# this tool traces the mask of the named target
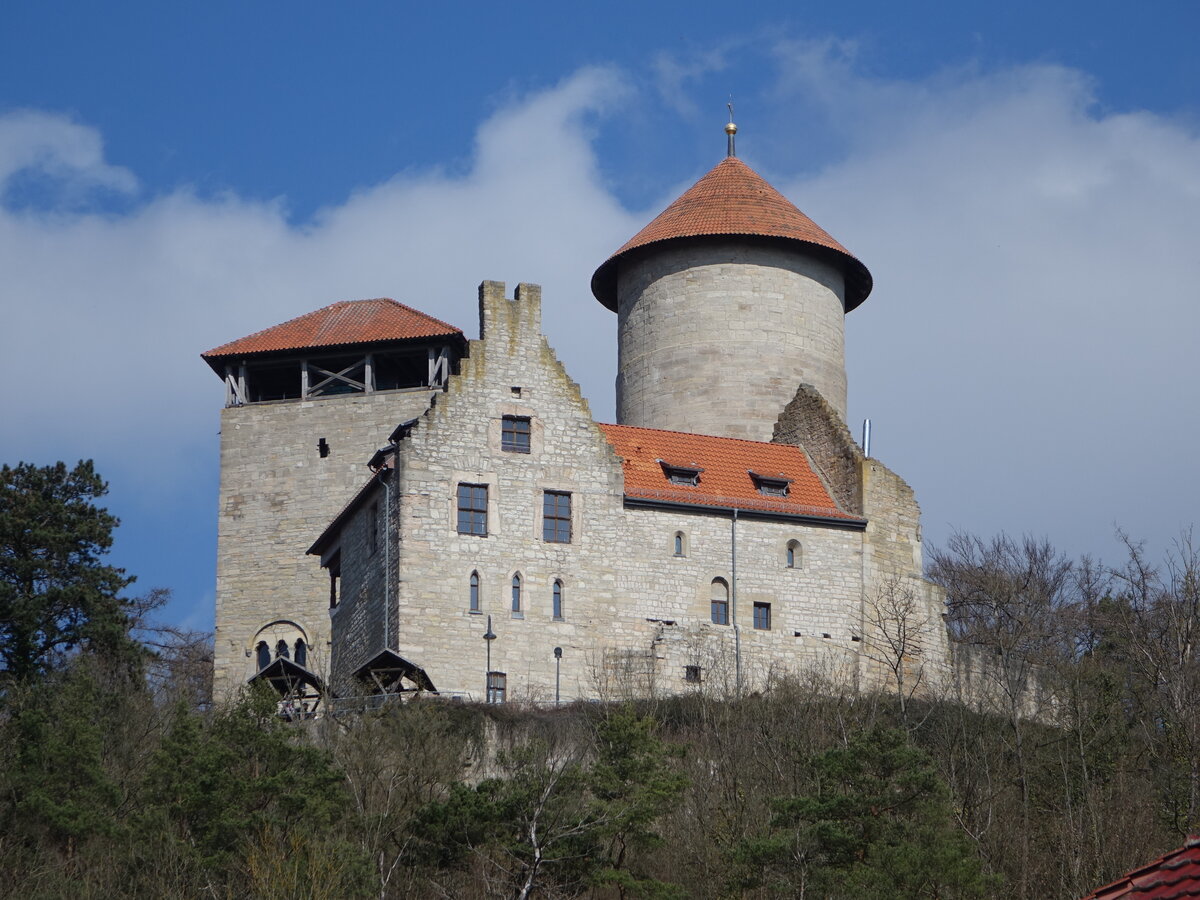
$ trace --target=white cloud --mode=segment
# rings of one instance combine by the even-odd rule
[[[819,49],[792,46],[783,55],[788,92],[807,103],[817,96],[831,118],[849,122],[845,157],[815,177],[785,183],[786,192],[868,263],[876,278],[876,294],[848,319],[852,416],[874,418],[874,449],[916,486],[934,539],[944,539],[949,525],[986,532],[998,529],[1046,534],[1073,551],[1108,551],[1115,522],[1162,548],[1200,509],[1198,481],[1188,475],[1190,448],[1197,444],[1195,337],[1200,333],[1200,252],[1200,134],[1149,113],[1100,113],[1087,78],[1065,69],[1033,65],[990,74],[959,70],[922,83],[874,83]]]
[[[961,70],[920,82],[889,82],[860,75],[851,45],[780,46],[770,146],[790,146],[787,162],[770,167],[754,159],[767,136],[745,135],[743,155],[866,262],[876,276],[876,294],[848,319],[852,417],[873,416],[877,455],[915,484],[935,539],[954,526],[1047,533],[1073,551],[1096,547],[1118,521],[1134,534],[1163,539],[1191,519],[1200,502],[1189,456],[1198,439],[1193,339],[1199,332],[1200,139],[1178,123],[1143,113],[1098,113],[1086,77],[1055,67],[1028,67],[990,73]],[[197,196],[187,189],[143,200],[124,213],[0,209],[0,366],[6,390],[0,433],[7,460],[96,457],[101,471],[145,509],[211,517],[212,499],[185,492],[179,463],[215,469],[220,382],[199,360],[200,351],[337,300],[390,295],[475,332],[475,285],[484,278],[545,285],[545,330],[601,418],[611,419],[616,319],[589,295],[592,269],[657,211],[626,212],[602,183],[592,151],[593,129],[615,102],[646,103],[617,71],[589,68],[548,90],[515,99],[481,125],[471,165],[461,174],[407,168],[297,226],[288,223],[283,204]],[[135,191],[135,175],[105,162],[99,132],[50,113],[23,112],[0,117],[0,183],[32,168],[78,188]],[[805,143],[821,128],[835,133],[844,151],[837,163],[806,177]]]

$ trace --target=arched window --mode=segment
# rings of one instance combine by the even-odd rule
[[[520,613],[522,610],[522,583],[520,573],[513,576],[511,584],[512,608],[512,613]]]
[[[290,652],[286,640],[280,639],[276,646],[276,657],[280,658],[289,659],[290,657]]]
[[[801,561],[801,549],[798,541],[793,540],[788,542],[785,555],[786,567],[791,568],[799,568]]]
[[[685,555],[684,550],[684,533],[680,531],[675,533],[674,538],[674,556],[681,557]]]
[[[481,611],[480,600],[480,580],[478,572],[472,572],[469,581],[469,611],[473,613],[477,613]]]
[[[294,658],[296,663],[301,666],[306,666],[307,654],[307,648],[303,639],[297,639],[294,646]]]
[[[710,595],[710,605],[711,619],[714,624],[729,625],[729,585],[723,578],[717,578],[712,581]]]
[[[267,667],[270,663],[271,659],[269,647],[265,641],[260,641],[256,647],[256,656],[257,668],[261,670]]]
[[[563,618],[563,585],[561,580],[556,579],[553,584],[552,593],[552,614],[554,619],[559,620]]]

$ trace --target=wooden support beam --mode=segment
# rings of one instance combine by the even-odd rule
[[[373,393],[375,389],[374,362],[374,354],[368,353],[365,358],[364,365],[364,384],[366,393]]]
[[[448,379],[449,369],[449,349],[446,345],[438,348],[428,348],[428,386],[433,387],[443,387]]]

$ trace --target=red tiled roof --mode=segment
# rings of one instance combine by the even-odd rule
[[[754,236],[790,240],[817,247],[841,262],[846,278],[845,304],[847,312],[859,305],[872,290],[872,278],[867,269],[839,243],[737,157],[728,157],[723,160],[624,245],[596,270],[591,282],[593,294],[610,309],[616,309],[617,262],[626,253],[651,244],[679,238],[730,235]]]
[[[1117,900],[1124,897],[1133,900],[1173,900],[1200,897],[1200,838],[1193,836],[1181,847],[1137,869],[1131,871],[1114,882],[1091,893],[1083,900]]]
[[[805,453],[797,446],[601,423],[600,428],[623,461],[626,498],[679,503],[842,520],[859,525],[864,521],[840,510],[811,467]],[[764,477],[791,479],[787,497],[772,497],[760,493],[750,471]],[[678,485],[668,480],[664,465],[702,470],[695,486]]]
[[[208,361],[228,357],[321,347],[340,346],[463,334],[458,328],[391,299],[376,299],[338,302],[210,350],[201,356]]]

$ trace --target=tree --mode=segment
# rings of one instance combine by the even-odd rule
[[[0,467],[0,675],[16,681],[41,675],[58,665],[69,652],[85,647],[110,656],[135,655],[136,645],[130,637],[130,603],[118,595],[134,580],[121,569],[103,564],[101,559],[111,546],[117,519],[95,503],[108,489],[89,461],[81,461],[70,471],[63,462],[41,468],[27,463]]]
[[[770,834],[743,842],[734,856],[751,871],[745,886],[762,886],[781,894],[838,898],[960,898],[983,896],[989,885],[967,841],[954,824],[948,792],[927,753],[909,744],[904,731],[878,728],[852,735],[845,746],[814,754],[805,761],[810,788],[802,795],[777,800]]]

